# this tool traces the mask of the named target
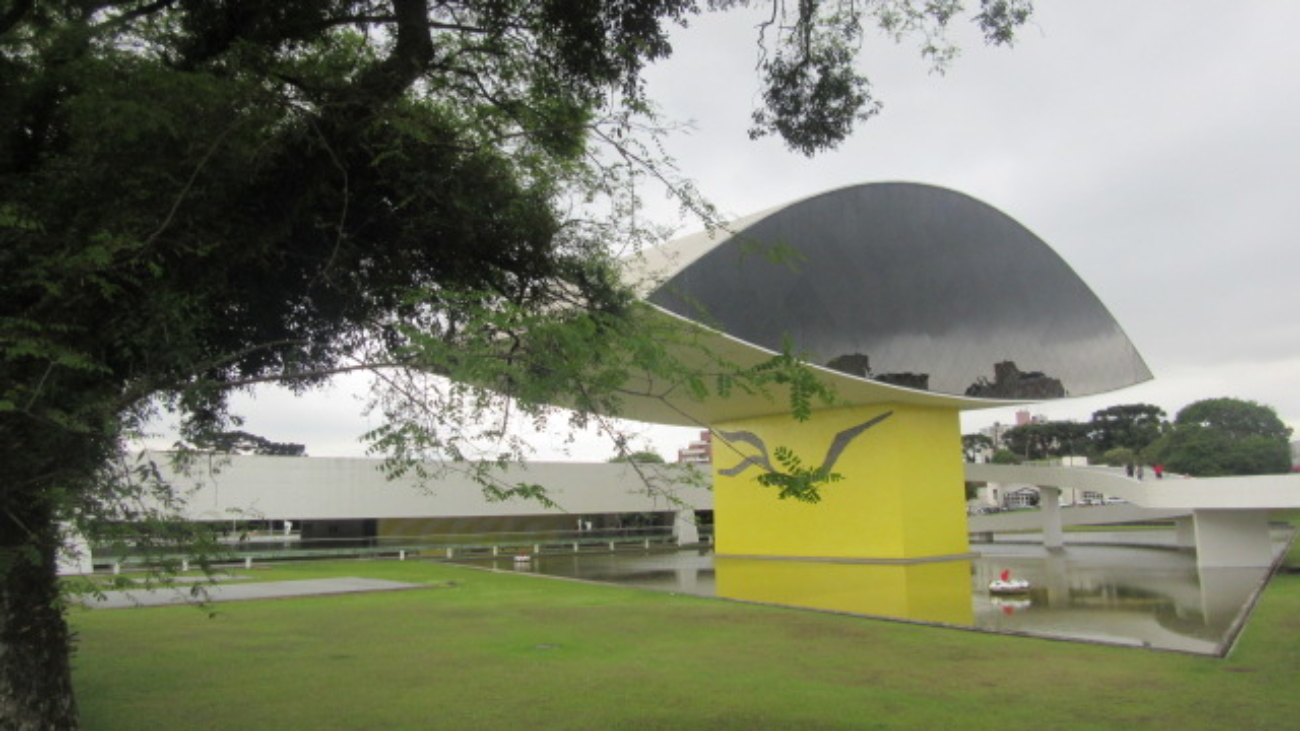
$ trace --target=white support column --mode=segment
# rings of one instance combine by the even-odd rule
[[[1193,516],[1189,515],[1175,519],[1175,543],[1178,548],[1193,549],[1196,547],[1196,534]]]
[[[1231,567],[1255,567],[1271,565],[1273,558],[1269,531],[1267,510],[1220,510],[1194,510],[1195,535],[1198,566],[1202,568]]]
[[[699,567],[691,566],[676,569],[677,585],[677,590],[689,594],[694,594],[697,590]]]
[[[677,545],[694,544],[699,542],[699,533],[695,521],[694,510],[678,510],[675,515],[673,532]]]
[[[1062,552],[1048,552],[1044,559],[1043,566],[1043,583],[1046,589],[1047,601],[1047,606],[1055,608],[1069,609],[1071,600],[1069,579],[1068,581],[1067,555]]]
[[[65,523],[60,525],[60,530],[63,536],[63,544],[59,549],[57,555],[58,575],[85,575],[94,573],[91,550],[87,539],[70,524]]]
[[[1236,619],[1246,598],[1256,590],[1266,578],[1267,569],[1263,568],[1256,571],[1243,570],[1239,568],[1219,568],[1199,567],[1198,572],[1201,596],[1201,611],[1205,625],[1227,627]]]
[[[1001,484],[994,482],[988,482],[983,493],[983,503],[988,507],[1001,507],[1000,497],[1000,492]]]
[[[1045,547],[1051,549],[1059,549],[1064,547],[1063,530],[1060,503],[1060,488],[1039,486],[1040,498],[1040,510],[1043,521],[1043,539]]]

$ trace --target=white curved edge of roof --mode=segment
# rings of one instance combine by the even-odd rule
[[[653,248],[642,251],[625,261],[625,274],[638,295],[643,298],[648,296],[661,284],[706,254],[717,246],[729,240],[753,224],[793,204],[789,203],[767,209],[663,243]]]
[[[683,426],[701,426],[786,413],[790,407],[781,400],[733,391],[729,396],[708,398],[702,401],[682,400],[671,403],[652,398],[632,397],[625,399],[622,417],[645,422]],[[839,408],[880,404],[901,404],[966,411],[1019,405],[1031,402],[1026,400],[994,400],[912,389],[862,378],[808,363],[824,383],[833,388],[837,401],[825,408]],[[707,349],[718,356],[742,366],[755,365],[778,354],[772,351],[705,326],[651,304],[649,305],[656,314],[696,328],[704,336]]]

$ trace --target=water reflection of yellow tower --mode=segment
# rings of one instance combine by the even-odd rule
[[[726,598],[798,607],[937,623],[969,625],[974,621],[971,590],[971,562],[967,560],[901,564],[750,559],[717,557],[715,561],[717,595]]]

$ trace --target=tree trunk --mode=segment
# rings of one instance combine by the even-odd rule
[[[51,504],[43,494],[22,490],[12,482],[0,487],[0,585],[0,729],[7,731],[63,731],[78,728],[77,710],[72,688],[70,663],[71,639],[58,591],[56,557],[60,537]]]

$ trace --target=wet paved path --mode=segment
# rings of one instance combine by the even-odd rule
[[[206,586],[209,602],[224,602],[400,590],[422,588],[426,585],[384,580],[350,577],[255,583],[226,583]],[[81,600],[91,608],[122,608],[178,605],[197,602],[199,598],[191,596],[189,587],[179,586],[153,589],[136,589],[104,592],[103,599],[87,596]]]

